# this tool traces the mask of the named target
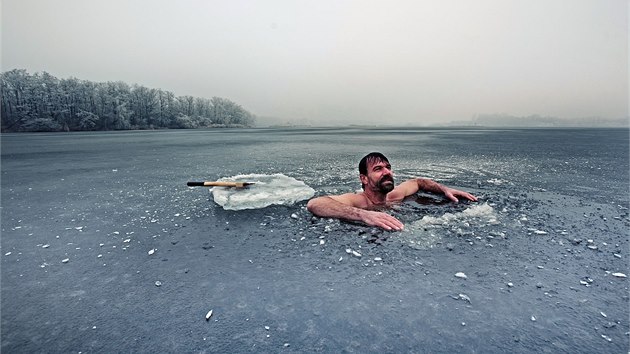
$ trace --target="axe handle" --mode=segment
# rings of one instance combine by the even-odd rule
[[[187,182],[187,185],[191,187],[196,186],[202,186],[209,187],[216,186],[229,187],[233,187],[242,188],[248,185],[252,184],[253,183],[243,182],[234,182],[212,181],[205,181],[203,182]]]

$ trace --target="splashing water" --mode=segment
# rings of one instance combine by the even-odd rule
[[[405,228],[401,238],[411,246],[415,248],[431,248],[441,242],[444,235],[453,234],[457,236],[472,235],[475,233],[471,230],[477,230],[482,227],[500,224],[495,211],[490,205],[486,204],[472,206],[461,212],[455,213],[446,213],[440,217],[429,216],[425,216],[421,219],[413,222]]]
[[[211,189],[215,202],[227,210],[259,209],[272,205],[290,205],[303,200],[309,199],[314,195],[315,191],[303,182],[288,176],[281,174],[266,175],[262,174],[250,174],[246,175],[239,175],[220,179],[220,181],[255,182],[255,184],[243,189],[231,188],[215,187]]]

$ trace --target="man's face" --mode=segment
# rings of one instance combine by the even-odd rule
[[[385,161],[368,161],[367,166],[367,175],[361,175],[360,177],[363,184],[365,184],[365,188],[378,191],[385,194],[391,192],[395,187],[391,165]]]

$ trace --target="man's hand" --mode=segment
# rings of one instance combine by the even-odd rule
[[[469,193],[462,191],[446,187],[444,187],[443,193],[448,199],[454,202],[458,202],[460,200],[456,197],[461,197],[467,199],[471,201],[477,201],[477,198],[473,195]]]
[[[404,229],[404,224],[394,217],[386,213],[376,211],[364,210],[361,217],[363,222],[371,226],[377,226],[386,230],[390,230],[400,231]]]
[[[366,198],[359,194],[348,193],[341,196],[324,196],[311,199],[307,204],[307,209],[312,213],[320,217],[330,217],[363,222],[371,226],[376,226],[388,230],[400,231],[405,227],[398,219],[386,213],[369,210],[366,210]]]

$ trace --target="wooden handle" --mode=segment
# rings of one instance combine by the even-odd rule
[[[192,187],[193,186],[201,186],[210,187],[214,186],[231,187],[243,188],[254,183],[250,182],[237,182],[215,181],[206,181],[204,182],[187,182],[187,185]]]

